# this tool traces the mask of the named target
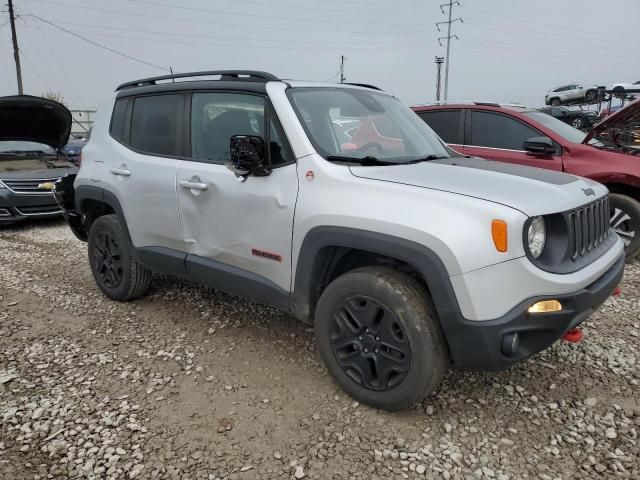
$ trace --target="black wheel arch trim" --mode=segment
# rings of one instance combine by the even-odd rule
[[[369,253],[383,255],[407,263],[421,273],[427,284],[440,319],[443,330],[447,333],[447,323],[455,324],[447,320],[460,315],[460,309],[446,268],[439,256],[426,246],[395,236],[345,227],[328,227],[315,227],[308,232],[302,243],[299,254],[291,298],[291,313],[298,318],[308,321],[313,319],[314,311],[314,298],[319,292],[313,289],[319,285],[317,276],[321,273],[323,264],[329,259],[323,257],[323,249],[334,247],[351,248]]]
[[[124,213],[120,203],[116,196],[111,192],[101,187],[89,185],[81,185],[75,188],[74,196],[75,206],[75,211],[81,215],[86,215],[83,210],[85,200],[94,200],[109,206],[118,218],[130,242],[131,238],[128,228]],[[86,234],[88,237],[88,230],[85,225]]]

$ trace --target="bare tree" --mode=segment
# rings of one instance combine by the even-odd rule
[[[62,104],[66,106],[66,103],[63,96],[60,92],[50,91],[48,91],[42,95],[42,97]]]

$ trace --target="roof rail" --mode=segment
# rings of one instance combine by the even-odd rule
[[[205,71],[178,73],[173,74],[146,78],[124,83],[117,87],[115,91],[139,86],[154,85],[159,81],[172,80],[183,78],[210,76],[220,76],[220,80],[225,81],[234,81],[234,80],[263,82],[279,80],[275,75],[266,72],[247,70],[218,70],[214,71]]]
[[[360,83],[343,82],[342,84],[347,85],[349,85],[363,87],[377,90],[382,91],[382,89],[376,86],[368,84]]]

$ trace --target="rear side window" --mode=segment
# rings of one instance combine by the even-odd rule
[[[181,95],[161,95],[138,97],[134,101],[131,125],[131,132],[130,145],[137,150],[152,154],[170,156],[179,156],[181,152],[180,131],[180,122],[183,100]]]
[[[418,112],[418,116],[430,126],[443,141],[452,144],[463,144],[462,123],[462,110],[437,110],[439,111]]]
[[[110,128],[110,132],[112,137],[121,142],[125,141],[124,140],[124,131],[126,120],[126,116],[128,105],[128,99],[120,99],[116,101],[113,111]]]
[[[541,134],[532,128],[513,118],[500,114],[481,111],[472,111],[471,124],[471,138],[468,145],[524,151],[523,146],[524,141],[532,137],[540,136]]]

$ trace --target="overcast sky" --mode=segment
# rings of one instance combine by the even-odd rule
[[[346,55],[345,69],[347,81],[376,84],[411,105],[435,99],[435,55],[446,55],[437,38],[445,34],[437,31],[434,23],[446,20],[435,0],[113,0],[15,0],[25,93],[39,95],[49,90],[61,92],[70,108],[93,107],[123,81],[160,74],[171,66],[175,71],[239,68],[265,70],[284,78],[338,81],[339,55]],[[453,30],[460,40],[452,40],[450,70],[449,99],[512,101],[534,106],[540,105],[547,89],[568,82],[595,84],[640,80],[640,0],[462,0],[454,9],[454,17],[462,17],[465,23],[455,22]],[[0,96],[17,93],[8,16],[3,0],[0,12]],[[89,43],[28,15],[36,15],[86,39],[161,68],[140,63]]]

